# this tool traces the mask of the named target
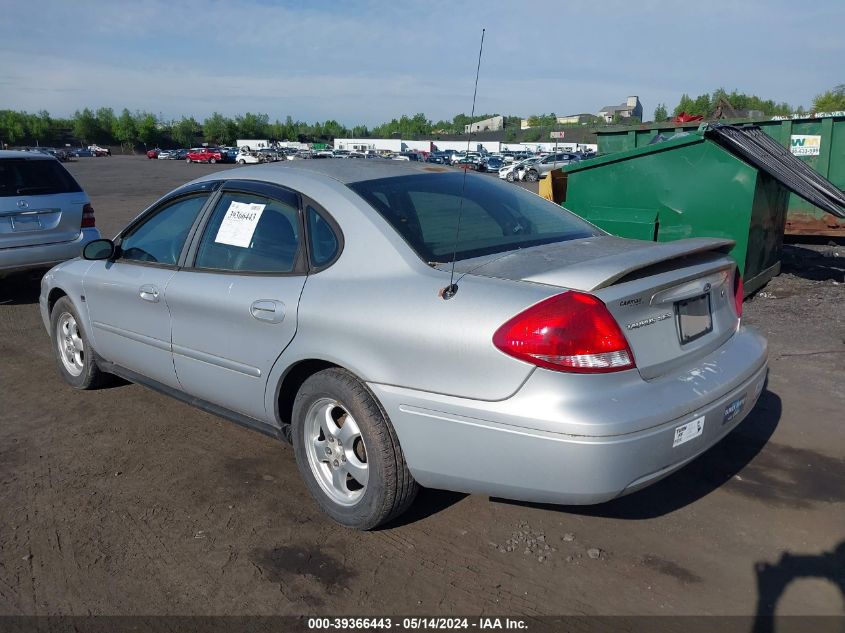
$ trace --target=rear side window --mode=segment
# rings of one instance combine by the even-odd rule
[[[195,267],[225,271],[264,273],[290,273],[295,271],[301,240],[298,212],[298,198],[293,194],[285,200],[238,192],[226,192],[221,197],[214,210],[206,227],[197,251]]]
[[[79,185],[61,164],[55,160],[33,159],[0,159],[0,197],[59,194],[83,191]]]
[[[364,181],[348,185],[369,203],[408,243],[421,258],[429,262],[442,262],[451,260],[454,248],[458,260],[545,244],[583,238],[601,234],[599,230],[559,206],[521,188],[503,184],[498,179],[477,175],[466,175],[465,187],[462,173],[432,173]],[[461,219],[457,247],[455,241],[459,215]]]
[[[317,211],[312,206],[308,205],[306,211],[311,244],[311,254],[310,256],[312,265],[318,268],[323,266],[330,262],[336,255],[339,247],[338,239],[328,221]]]

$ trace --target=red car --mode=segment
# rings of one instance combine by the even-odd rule
[[[223,160],[223,155],[221,150],[214,148],[200,148],[196,149],[193,149],[186,154],[186,163],[198,162],[214,164]]]
[[[151,149],[146,152],[146,155],[148,159],[155,159],[157,158],[160,151],[160,149],[156,148],[155,149]]]

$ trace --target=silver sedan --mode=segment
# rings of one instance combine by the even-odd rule
[[[97,240],[86,247],[83,258],[55,266],[43,279],[39,306],[63,377],[75,389],[92,389],[117,374],[293,444],[300,472],[318,505],[339,524],[367,530],[395,518],[411,505],[419,485],[538,502],[593,505],[635,491],[673,472],[718,442],[748,414],[763,389],[767,368],[766,343],[760,336],[741,325],[742,285],[725,239],[698,239],[659,244],[615,238],[540,197],[492,178],[430,165],[371,161],[308,161],[225,171],[201,178],[170,193],[143,212],[112,240]]]

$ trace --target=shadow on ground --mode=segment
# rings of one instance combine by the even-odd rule
[[[410,509],[392,521],[376,529],[379,530],[388,530],[404,526],[425,519],[446,509],[464,499],[469,495],[462,493],[422,488]]]
[[[781,257],[782,267],[782,272],[813,281],[835,281],[841,283],[845,282],[845,245],[841,245],[835,248],[827,249],[822,252],[794,244],[784,244]],[[841,256],[834,256],[834,252],[839,252]]]
[[[40,282],[46,270],[37,270],[18,273],[12,273],[5,277],[0,276],[0,305],[24,305],[37,303],[39,298],[40,290]]]
[[[795,580],[807,578],[817,578],[827,580],[838,588],[845,604],[845,541],[841,541],[834,550],[816,555],[794,554],[785,551],[776,563],[759,562],[755,565],[758,599],[753,633],[769,633],[775,630],[775,617],[777,604],[789,584]]]

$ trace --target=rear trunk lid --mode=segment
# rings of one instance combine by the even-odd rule
[[[456,262],[456,272],[536,283],[594,293],[603,301],[622,329],[631,347],[638,370],[644,379],[649,380],[690,364],[713,351],[734,334],[738,322],[734,306],[733,285],[735,264],[726,254],[735,243],[722,239],[698,238],[657,244],[608,236],[600,236]],[[448,270],[448,265],[437,266]]]
[[[55,159],[42,157],[24,158],[0,158],[0,249],[70,241],[79,236],[84,205],[89,202],[87,196],[65,168]]]

